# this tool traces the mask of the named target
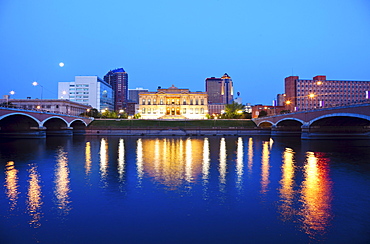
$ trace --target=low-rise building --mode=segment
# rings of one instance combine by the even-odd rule
[[[208,97],[206,92],[190,92],[189,89],[181,89],[173,86],[166,89],[158,88],[156,92],[144,92],[139,94],[139,111],[142,119],[206,119],[208,112],[208,106],[207,108],[208,101]]]
[[[262,110],[266,112],[266,116],[271,116],[280,114],[285,108],[285,106],[276,106],[257,104],[259,105],[256,105],[252,106],[252,118],[258,118],[260,115]]]
[[[83,113],[92,108],[92,107],[88,105],[84,105],[79,103],[67,100],[59,99],[9,99],[8,101],[11,106],[14,107],[27,110],[32,110],[48,112],[78,116]],[[7,102],[4,98],[2,102],[0,99],[0,103]]]

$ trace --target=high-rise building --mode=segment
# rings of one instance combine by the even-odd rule
[[[285,78],[285,107],[291,111],[297,111],[325,107],[332,107],[364,102],[369,101],[370,81],[356,81],[334,80],[327,80],[325,75],[314,76],[312,79],[301,79],[297,76],[292,76]]]
[[[229,75],[226,72],[221,78],[209,77],[211,78],[206,78],[205,82],[206,92],[208,95],[208,109],[210,114],[220,114],[224,109],[224,105],[227,104],[232,103],[233,99],[233,84],[232,80]]]
[[[67,99],[85,105],[89,105],[101,111],[107,109],[112,111],[114,107],[113,98],[113,91],[111,86],[105,82],[100,78],[96,76],[76,76],[74,82],[58,82],[58,99]]]
[[[122,68],[118,68],[108,72],[104,77],[104,81],[111,85],[114,92],[114,110],[117,111],[124,109],[125,109],[128,98],[128,75],[126,71]]]
[[[228,104],[232,102],[233,100],[233,84],[232,80],[229,75],[226,73],[220,78],[216,78],[214,77],[208,78],[207,77],[205,82],[206,90],[209,99],[208,102],[210,104]]]

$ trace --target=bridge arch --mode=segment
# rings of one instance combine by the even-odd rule
[[[257,125],[259,127],[271,127],[275,125],[272,121],[268,120],[264,120],[260,121]]]
[[[33,130],[33,129],[37,129],[40,128],[40,121],[35,118],[34,117],[24,113],[9,113],[11,114],[7,114],[0,117],[0,132],[2,133],[25,132],[29,132]]]
[[[304,125],[306,123],[302,120],[297,118],[284,118],[282,119],[277,122],[276,121],[276,126],[287,124],[288,125],[292,125],[296,126],[300,124],[300,126]]]
[[[334,114],[329,114],[321,116],[318,117],[310,121],[309,122],[309,126],[313,125],[314,123],[324,119],[331,118],[343,118],[345,117],[361,119],[366,120],[370,123],[370,116],[365,115],[361,114],[347,113],[332,113]]]
[[[72,124],[76,124],[76,123],[80,124],[81,121],[85,126],[89,126],[88,125],[84,120],[80,119],[75,119],[71,121],[68,125],[69,127],[73,127]]]
[[[12,116],[18,115],[22,116],[26,116],[26,117],[30,118],[35,121],[38,125],[40,128],[42,125],[42,123],[36,118],[28,114],[19,112],[14,112],[16,113],[12,113],[6,114],[2,116],[0,116],[0,121],[7,117]]]
[[[51,120],[56,121],[62,120],[65,124],[65,128],[66,127],[70,124],[63,118],[58,116],[53,116],[49,117],[41,122],[42,126],[45,126],[45,124],[50,123]]]

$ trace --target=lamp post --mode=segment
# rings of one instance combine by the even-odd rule
[[[35,81],[31,84],[34,86],[40,86],[41,90],[40,91],[40,98],[42,101],[43,91],[43,86],[38,83],[38,82]]]

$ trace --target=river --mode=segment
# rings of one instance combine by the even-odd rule
[[[301,140],[295,137],[273,138],[267,136],[219,137],[114,137],[49,137],[45,139],[0,139],[0,154],[1,174],[0,211],[1,223],[0,243],[370,243],[370,140]]]

